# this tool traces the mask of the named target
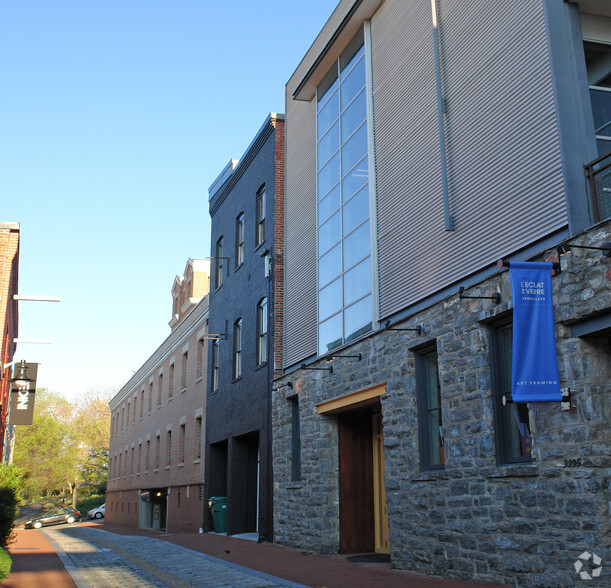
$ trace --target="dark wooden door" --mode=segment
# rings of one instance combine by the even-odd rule
[[[373,443],[371,410],[342,413],[338,416],[339,444],[340,542],[340,553],[354,553],[373,552],[375,548],[373,483]]]

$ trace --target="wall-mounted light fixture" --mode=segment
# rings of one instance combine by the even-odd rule
[[[276,392],[283,388],[283,387],[287,387],[291,389],[293,388],[293,383],[290,381],[287,382],[283,384],[280,384],[270,390],[273,392]]]
[[[385,329],[387,330],[398,331],[414,331],[419,337],[424,331],[424,329],[422,325],[415,325],[417,326],[413,328],[401,327],[402,328],[396,327],[390,327],[391,322],[392,321],[388,320],[385,323]]]
[[[332,365],[321,367],[312,367],[308,366],[307,367],[305,363],[302,363],[300,367],[305,370],[320,371],[328,371],[329,373],[333,373],[333,367]]]
[[[465,288],[462,286],[458,289],[459,299],[492,299],[493,303],[498,305],[501,301],[501,295],[499,292],[495,292],[490,296],[470,296],[464,295]]]
[[[13,388],[20,390],[28,389],[28,385],[33,381],[27,375],[27,368],[25,360],[21,360],[18,366],[15,370],[13,377],[11,381],[13,384]]]
[[[356,359],[359,361],[363,360],[362,359],[362,353],[359,352],[357,355],[344,355],[340,354],[336,355],[331,355],[329,359],[329,361],[334,359],[337,358],[347,358]]]
[[[587,246],[570,244],[566,243],[558,246],[557,249],[558,255],[563,255],[570,252],[574,248],[579,249],[594,250],[601,251],[603,257],[611,257],[611,242],[606,242],[601,247],[591,246]]]

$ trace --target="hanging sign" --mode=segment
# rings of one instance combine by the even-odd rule
[[[559,378],[556,347],[551,278],[553,264],[545,262],[517,262],[512,261],[509,268],[513,304],[512,387],[512,398],[515,403],[562,401]]]
[[[24,363],[27,370],[27,375],[30,380],[26,384],[16,388],[12,382],[11,384],[8,424],[13,425],[32,425],[34,412],[34,406],[38,363]]]

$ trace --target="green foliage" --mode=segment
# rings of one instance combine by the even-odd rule
[[[15,488],[5,486],[0,488],[0,547],[5,547],[10,543],[14,522],[18,514],[18,503],[17,492]]]
[[[19,427],[15,444],[14,461],[26,474],[25,490],[29,497],[46,496],[63,493],[64,488],[69,488],[74,505],[77,499],[77,489],[83,485],[95,489],[107,483],[108,445],[110,426],[110,412],[107,404],[114,393],[110,391],[92,391],[80,398],[76,405],[59,395],[43,389],[38,391],[33,426]]]
[[[4,549],[0,547],[0,580],[4,579],[9,575],[12,565],[12,561],[8,553]]]
[[[105,501],[105,495],[93,495],[86,499],[79,500],[77,504],[77,508],[81,513],[81,517],[86,517],[88,511],[94,508],[101,506]]]
[[[22,470],[14,465],[7,465],[3,463],[0,463],[0,487],[6,487],[13,488],[19,504],[23,504],[22,495],[25,483],[25,476]]]

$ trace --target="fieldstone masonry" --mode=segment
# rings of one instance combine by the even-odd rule
[[[334,372],[297,370],[277,382],[293,381],[293,388],[283,387],[273,395],[275,538],[278,543],[324,553],[337,552],[339,544],[339,522],[337,424],[335,417],[318,415],[316,404],[385,382],[388,390],[381,398],[384,436],[385,480],[392,560],[394,567],[447,577],[489,580],[516,586],[573,586],[581,581],[572,564],[585,549],[600,556],[606,566],[609,542],[609,397],[611,377],[610,336],[574,338],[570,325],[611,309],[611,259],[596,251],[575,249],[560,259],[562,273],[552,278],[561,387],[571,387],[572,408],[562,412],[559,403],[529,404],[533,449],[533,463],[497,466],[491,380],[489,325],[512,312],[509,272],[502,270],[468,290],[470,294],[485,296],[499,290],[503,300],[496,306],[489,300],[461,300],[454,294],[402,322],[403,328],[423,324],[425,333],[380,330],[342,350],[347,354],[363,353],[362,362],[336,358]],[[441,388],[446,460],[444,471],[420,471],[414,348],[436,341]],[[291,396],[297,394],[300,410],[302,480],[291,480]],[[611,223],[606,223],[570,241],[574,244],[600,246],[611,239]],[[555,255],[556,250],[546,250],[533,261],[542,261]]]

